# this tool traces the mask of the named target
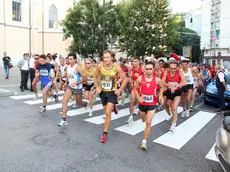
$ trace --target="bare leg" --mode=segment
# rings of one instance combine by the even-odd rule
[[[178,107],[181,97],[180,96],[176,96],[172,102],[171,107],[171,109],[173,117],[172,123],[175,124],[176,124],[176,123],[178,119]]]
[[[192,95],[191,102],[190,106],[193,107],[195,100],[195,99],[197,92],[198,89],[197,88],[193,90]]]
[[[43,90],[43,106],[46,106],[47,103],[48,93],[50,90],[50,88],[46,86]]]
[[[72,91],[68,88],[67,88],[62,100],[62,117],[65,118],[66,118],[66,113],[67,115],[68,108],[67,103],[68,105],[69,99],[70,99],[72,95]]]
[[[132,91],[130,97],[130,116],[133,116],[134,112],[134,109],[135,97],[134,91]]]
[[[106,132],[107,134],[110,125],[111,119],[111,114],[113,110],[114,106],[115,105],[111,103],[107,103],[107,104],[104,109],[105,111],[106,116],[104,126],[104,132]]]
[[[146,124],[144,132],[144,140],[147,140],[150,134],[151,130],[151,123],[156,110],[152,110],[154,111],[148,111],[146,114]]]

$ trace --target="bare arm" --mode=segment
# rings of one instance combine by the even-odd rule
[[[78,65],[77,64],[76,71],[76,72],[80,74],[82,76],[81,80],[76,83],[77,84],[81,84],[87,81],[87,77],[85,73],[83,72],[81,67]]]
[[[140,100],[141,98],[137,90],[137,88],[139,88],[141,81],[141,77],[142,76],[138,77],[136,81],[134,83],[134,92],[136,97],[138,101],[139,102],[143,102],[143,100]]]
[[[160,96],[158,97],[162,96],[163,97],[164,86],[162,80],[160,78],[156,77],[156,83],[160,86],[160,90],[158,95]]]
[[[179,73],[181,81],[179,85],[181,86],[179,87],[182,87],[186,85],[187,83],[186,78],[184,76],[183,72],[179,71]]]
[[[118,74],[122,80],[123,81],[121,87],[119,89],[120,91],[123,90],[126,85],[128,81],[128,79],[123,71],[119,65],[116,65],[116,69],[118,73]]]

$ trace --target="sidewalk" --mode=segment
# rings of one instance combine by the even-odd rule
[[[20,72],[20,71],[17,66],[14,66],[14,67],[10,69],[9,74],[9,79],[5,79],[4,72],[4,70],[2,66],[0,66],[0,97],[5,97],[15,95],[20,95],[20,94],[24,95],[29,94],[33,94],[32,92],[28,91],[21,92],[20,87],[19,89],[21,79]],[[28,81],[28,88],[30,88],[30,78]]]

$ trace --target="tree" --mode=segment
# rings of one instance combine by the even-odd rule
[[[201,54],[200,45],[200,37],[195,31],[185,27],[185,21],[178,17],[177,16],[177,20],[175,20],[175,27],[177,31],[179,39],[176,41],[172,48],[173,51],[178,54],[182,54],[181,53],[183,46],[191,46],[192,48],[192,61],[195,62],[199,62],[199,58]]]
[[[144,56],[148,55],[149,56],[153,55],[158,56],[162,56],[166,53],[171,50],[171,46],[174,44],[176,37],[176,32],[173,26],[173,22],[174,18],[171,14],[169,10],[168,1],[166,0],[147,0],[143,1],[137,0],[131,0],[129,1],[123,1],[120,5],[120,12],[119,19],[121,23],[121,33],[119,37],[119,48],[120,50],[128,53],[128,55],[137,56]]]
[[[103,30],[102,25],[103,27],[103,7],[99,4],[98,0],[80,0],[80,2],[74,4],[73,8],[70,8],[67,13],[66,18],[62,22],[63,29],[64,35],[64,39],[72,38],[71,46],[69,47],[69,51],[73,52],[77,52],[84,57],[88,57],[88,55],[94,56],[96,54],[102,54],[103,42],[103,38],[102,34]],[[110,40],[117,37],[119,30],[119,22],[116,22],[118,17],[118,10],[117,6],[113,5],[113,1],[109,1],[111,2],[106,3],[105,10],[105,16],[106,20],[105,25],[105,48],[107,48]]]

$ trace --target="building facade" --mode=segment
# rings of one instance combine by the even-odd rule
[[[68,46],[70,45],[70,40],[63,41],[63,33],[61,28],[60,23],[65,17],[68,9],[73,5],[74,0],[0,0],[0,58],[4,52],[8,52],[6,53],[12,58],[12,62],[15,64],[22,58],[22,54],[26,52],[31,53],[56,53],[60,53],[66,55]]]
[[[225,61],[229,61],[230,59],[230,14],[228,10],[230,9],[230,1],[228,0],[203,0],[201,18],[201,48],[203,51],[203,60],[207,63],[216,63],[218,62],[222,63]]]
[[[198,8],[198,9],[190,11],[189,13],[188,11],[189,15],[188,14],[187,16],[185,12],[185,17],[184,16],[185,22],[185,27],[190,29],[196,31],[196,32],[200,37],[201,35],[201,8]],[[192,18],[192,23],[191,21]]]

